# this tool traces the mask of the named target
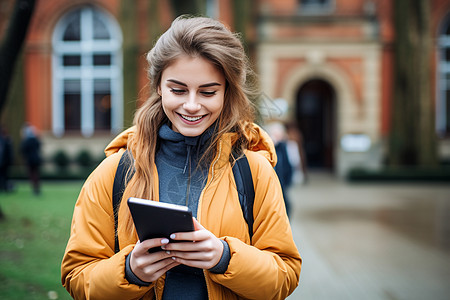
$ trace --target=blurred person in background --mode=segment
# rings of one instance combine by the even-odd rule
[[[293,167],[288,152],[288,139],[285,126],[280,122],[273,122],[268,124],[266,128],[274,143],[277,157],[277,163],[274,168],[279,179],[281,185],[286,208],[288,215],[290,215],[291,211],[291,204],[288,193],[293,181],[294,168]],[[297,147],[297,152],[293,159],[295,161],[299,161],[299,157],[298,149]]]
[[[5,127],[0,125],[0,192],[2,191],[7,192],[11,191],[12,187],[11,183],[9,181],[9,170],[11,165],[13,161],[13,148],[11,140]]]
[[[25,163],[28,171],[28,175],[30,180],[33,192],[36,195],[40,195],[40,176],[41,154],[41,143],[36,131],[35,127],[29,124],[25,124],[22,129],[22,140],[20,149]]]
[[[287,149],[290,161],[294,169],[293,182],[298,183],[306,184],[308,177],[307,169],[306,154],[304,150],[304,146],[303,135],[299,129],[295,122],[290,122],[286,124],[287,140]]]

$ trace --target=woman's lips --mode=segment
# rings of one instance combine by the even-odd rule
[[[178,114],[182,119],[182,120],[186,121],[190,123],[195,123],[200,121],[207,115],[197,116],[191,116],[180,114],[178,112]]]

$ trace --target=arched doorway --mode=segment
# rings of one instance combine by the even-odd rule
[[[334,88],[327,82],[321,79],[310,79],[301,86],[298,91],[296,101],[296,117],[299,129],[303,135],[305,154],[308,168],[313,169],[318,169],[333,170],[334,166],[334,151],[336,132],[336,99]]]

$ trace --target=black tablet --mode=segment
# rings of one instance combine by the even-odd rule
[[[152,238],[168,238],[170,241],[170,234],[178,232],[187,232],[194,231],[194,227],[192,219],[192,213],[187,206],[183,206],[174,204],[160,202],[131,197],[127,201],[134,223],[140,242]],[[160,248],[155,248],[148,250],[151,252],[160,251]]]

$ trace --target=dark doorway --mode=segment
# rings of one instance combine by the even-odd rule
[[[313,169],[322,169],[333,170],[334,166],[334,149],[336,132],[335,128],[336,120],[335,114],[336,114],[335,92],[332,86],[326,81],[319,79],[311,79],[301,86],[297,94],[296,109],[296,117],[299,125],[299,129],[303,135],[305,153],[308,168]]]

